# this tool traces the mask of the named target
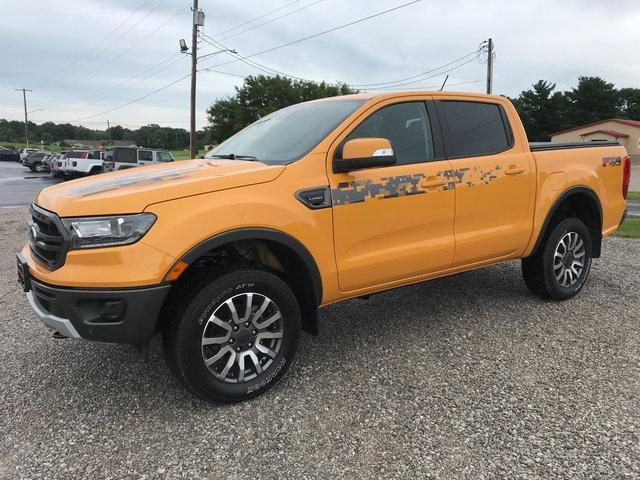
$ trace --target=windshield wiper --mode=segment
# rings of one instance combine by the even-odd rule
[[[257,160],[257,157],[249,155],[243,155],[231,153],[232,154],[214,154],[207,158],[218,158],[222,159],[241,160]]]

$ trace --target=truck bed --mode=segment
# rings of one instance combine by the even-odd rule
[[[535,152],[536,151],[558,150],[569,149],[584,148],[607,147],[616,146],[620,145],[617,141],[587,141],[585,142],[563,142],[559,143],[547,142],[529,142],[530,150]]]

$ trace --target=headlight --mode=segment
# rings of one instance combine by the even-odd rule
[[[149,213],[142,214],[81,218],[63,218],[62,221],[71,238],[71,249],[126,245],[134,243],[144,236],[154,223],[156,219],[156,215]]]

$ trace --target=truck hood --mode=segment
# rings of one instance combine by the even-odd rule
[[[222,160],[201,159],[159,164],[130,169],[62,183],[43,189],[35,198],[36,204],[63,217],[136,213],[143,211],[148,205],[173,199],[272,181],[280,175],[286,167],[282,166],[269,166],[256,161]]]

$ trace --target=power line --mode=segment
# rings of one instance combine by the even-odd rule
[[[260,27],[286,17],[290,15],[322,2],[323,0],[317,0],[313,2],[291,11],[287,13],[274,18],[255,25],[248,28],[221,38],[221,40],[225,40],[234,37],[238,36],[249,31]]]
[[[423,0],[414,0],[376,13],[314,34],[274,47],[242,57],[246,59],[270,52],[314,38],[339,30],[394,11],[422,1]],[[122,105],[114,107],[108,110],[74,120],[77,121],[95,117],[127,106],[138,101],[148,97],[173,85],[191,76],[190,73],[168,84]],[[212,65],[208,68],[213,69],[219,66],[236,62],[241,60],[236,59],[216,65]]]
[[[315,81],[284,73],[254,61],[248,59],[237,53],[226,52],[231,56],[244,63],[254,68],[270,75],[274,73],[290,78],[306,81]],[[218,41],[217,41],[208,35],[201,32],[201,39],[205,42],[219,49],[230,50],[225,45]]]
[[[114,34],[125,24],[139,12],[150,0],[145,0],[138,8],[138,9],[128,17],[122,22],[114,29],[97,43],[83,54],[77,59],[73,62],[62,69],[58,74],[59,76],[72,66],[76,64],[84,58],[96,48],[104,42]]]
[[[479,80],[465,81],[466,82],[447,83],[446,86],[452,86],[472,84],[477,83],[482,83],[486,81],[483,79],[477,79]],[[438,85],[434,85],[418,86],[412,88],[409,90],[428,90],[442,87],[439,83]],[[389,88],[385,88],[385,90],[407,90],[406,88],[390,87]]]
[[[157,64],[135,76],[128,79],[112,87],[87,98],[83,101],[76,103],[81,103],[101,97],[106,93],[112,92],[102,98],[102,100],[113,97],[113,96],[124,92],[145,80],[155,75],[164,70],[165,70],[179,61],[185,58],[185,57],[178,53],[171,56],[163,60]],[[140,80],[122,89],[118,89],[119,87],[139,78]],[[156,69],[163,64],[176,58],[176,60],[157,70]],[[154,72],[146,76],[142,76],[150,72]],[[94,106],[95,102],[88,104]],[[112,90],[116,91],[111,92]]]
[[[398,87],[408,85],[410,85],[424,81],[424,80],[432,78],[448,73],[457,69],[476,60],[476,58],[474,57],[456,66],[451,68],[426,77],[421,78],[409,82],[399,83],[394,84],[385,86],[377,87],[371,87],[365,90],[383,90],[390,87]]]
[[[109,92],[113,92],[103,98],[109,98],[117,94],[125,91],[141,82],[137,82],[124,89],[118,90],[119,87],[139,78],[147,73],[152,71],[161,65],[181,55],[178,53],[172,55],[151,67],[134,76],[127,79],[114,86],[92,95],[84,99],[72,103],[75,104],[83,103],[100,97]],[[168,23],[188,7],[188,5],[185,5],[165,21],[130,47],[119,55],[106,62],[106,63],[97,68],[97,70],[101,70],[107,65],[126,54],[135,47],[141,44],[165,25]],[[176,61],[143,78],[141,81],[147,79],[174,64],[179,60]]]
[[[308,36],[257,52],[244,56],[245,59],[261,55],[289,46],[336,31],[368,20],[391,12],[422,1],[423,0],[414,0],[383,11],[337,26]],[[237,62],[238,59],[210,66],[213,68]]]
[[[154,94],[164,90],[170,87],[191,76],[190,74],[187,74],[161,87],[146,94],[131,100],[126,103],[98,113],[77,119],[68,123],[76,122],[87,119],[106,114],[137,102]]]
[[[138,42],[133,44],[128,48],[116,56],[99,66],[96,70],[101,70],[108,65],[125,55],[133,49],[141,44],[181,13],[189,6],[186,5],[177,11],[169,18],[150,32],[142,37]]]
[[[217,33],[212,36],[216,36],[215,37],[219,36],[248,24],[254,21],[265,17],[271,14],[284,9],[291,5],[295,4],[300,2],[302,0],[295,0],[280,7],[260,15],[242,23],[223,31]]]
[[[390,81],[371,84],[352,84],[346,81],[345,83],[354,87],[372,85],[370,86],[386,85],[386,87],[369,88],[372,90],[381,90],[390,87],[394,87],[416,83],[450,72],[471,62],[477,58],[479,51],[476,50],[438,67],[422,73]],[[254,61],[246,58],[239,54],[233,54],[229,54],[240,61],[265,73],[271,74],[271,72],[290,78],[306,81],[315,81],[304,78],[284,73]],[[206,34],[202,33],[204,41],[218,48],[227,48],[224,44],[212,38]],[[444,72],[440,72],[443,68],[453,65],[473,55],[475,57]],[[415,81],[406,83],[400,83],[411,79],[416,79]],[[434,72],[439,72],[427,77],[424,76]]]
[[[391,81],[375,83],[365,84],[354,84],[350,86],[357,87],[373,87],[391,84],[413,79],[424,76],[442,69],[447,67],[467,58],[472,55],[477,57],[479,50],[475,50],[469,53],[450,62],[428,71],[422,73],[399,79]]]

